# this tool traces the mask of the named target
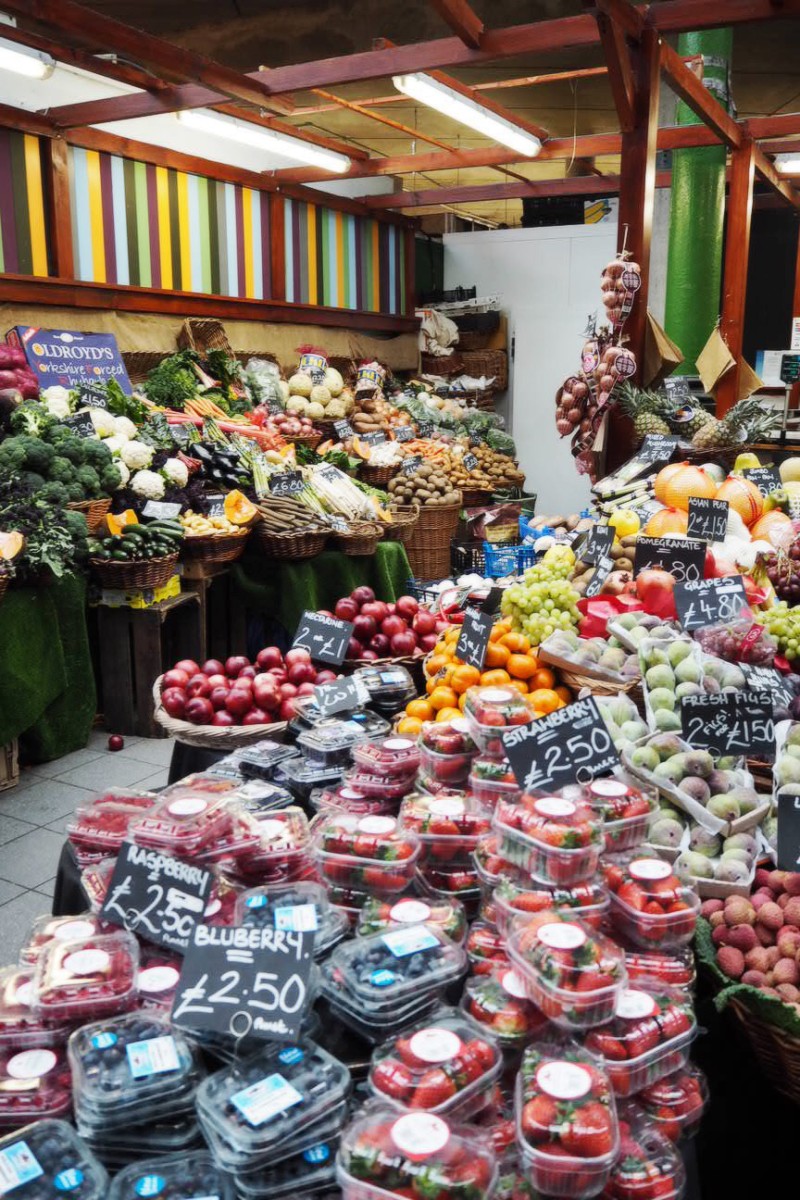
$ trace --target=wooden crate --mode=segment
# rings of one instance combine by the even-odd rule
[[[0,749],[0,791],[9,789],[17,785],[19,781],[18,741],[14,739]]]

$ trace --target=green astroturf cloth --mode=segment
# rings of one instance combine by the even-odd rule
[[[9,588],[0,604],[0,746],[20,736],[26,760],[37,762],[52,760],[86,745],[95,713],[96,697],[86,624],[86,586],[84,578],[68,575],[50,586],[38,588]]]
[[[336,551],[325,551],[313,559],[298,563],[270,559],[255,551],[247,552],[241,560],[233,565],[232,574],[249,607],[277,620],[289,633],[293,635],[304,610],[333,609],[337,600],[347,595],[357,586],[367,585],[373,588],[377,598],[390,603],[407,591],[407,583],[413,574],[403,545],[398,542],[378,543],[375,554],[371,556],[348,556]]]

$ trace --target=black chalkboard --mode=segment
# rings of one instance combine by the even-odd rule
[[[684,696],[680,702],[681,722],[684,739],[697,749],[704,749],[716,755],[736,755],[773,759],[775,754],[775,736],[772,699],[766,691],[748,691],[736,693],[716,693]]]
[[[489,639],[494,622],[493,614],[486,612],[479,613],[469,609],[465,613],[456,649],[456,656],[467,664],[475,667],[479,670],[483,669]]]
[[[466,453],[463,458],[463,463],[465,470],[472,472],[478,465],[478,459],[473,453]]]
[[[401,469],[404,475],[411,476],[417,472],[422,463],[422,457],[419,455],[407,456],[403,461]]]
[[[215,494],[209,494],[203,498],[207,516],[224,516],[224,507],[225,495],[220,492]]]
[[[772,491],[780,488],[782,484],[779,469],[773,465],[768,467],[748,468],[743,471],[743,477],[756,485],[763,496],[767,496]]]
[[[108,411],[108,398],[104,392],[86,385],[80,385],[78,389],[77,408],[94,407]]]
[[[641,571],[658,568],[668,571],[678,583],[695,582],[703,580],[707,549],[706,542],[680,538],[651,538],[640,534],[636,541],[634,564],[634,576],[638,575]]]
[[[337,681],[317,686],[314,690],[314,694],[318,708],[324,717],[332,716],[340,712],[351,711],[357,708],[365,706],[369,703],[370,695],[369,691],[365,684],[355,676],[343,676]]]
[[[302,472],[298,470],[290,470],[273,474],[269,478],[269,489],[272,494],[279,496],[289,496],[294,495],[303,490],[305,483]]]
[[[386,440],[386,436],[385,432],[380,431],[378,432],[364,434],[361,440],[367,444],[373,446],[383,444]]]
[[[690,497],[688,503],[688,536],[711,542],[719,542],[724,540],[727,532],[729,509],[729,502],[702,497]]]
[[[86,438],[96,436],[93,422],[89,413],[81,413],[65,418],[61,423],[67,427],[78,436]]]
[[[589,696],[546,715],[532,722],[506,731],[502,738],[506,753],[517,781],[525,791],[557,789],[576,782],[587,780],[609,773],[619,762],[618,753],[593,697]]]
[[[592,598],[600,593],[604,584],[614,567],[614,560],[605,555],[600,557],[594,569],[592,577],[587,586],[585,594],[587,598]]]
[[[779,792],[777,796],[777,865],[779,869],[795,872],[800,871],[800,797]]]
[[[354,430],[347,419],[342,419],[334,422],[334,427],[338,438],[342,441],[346,441],[353,437]]]
[[[145,940],[182,953],[189,945],[194,929],[202,918],[210,893],[213,876],[211,871],[152,849],[124,842],[120,850],[100,915],[104,921],[130,930]]]
[[[666,463],[670,460],[678,445],[679,440],[677,437],[658,434],[647,434],[635,457],[647,463],[655,464],[662,462]]]
[[[701,626],[713,625],[726,622],[735,618],[748,603],[741,575],[699,581],[695,583],[676,584],[674,592],[678,620],[684,630],[690,631]]]
[[[740,668],[744,674],[748,687],[753,690],[762,690],[767,691],[771,694],[773,705],[777,708],[784,709],[788,708],[796,693],[788,681],[789,677],[773,668],[756,666],[744,663],[739,663]]]
[[[300,621],[292,644],[294,648],[306,648],[314,660],[328,663],[332,665],[340,665],[345,656],[349,639],[353,636],[354,625],[350,622],[343,621],[311,611],[305,611]]]
[[[611,525],[598,523],[589,528],[586,546],[581,555],[581,560],[595,565],[602,558],[609,555],[615,536],[615,529]]]
[[[401,426],[397,426],[394,431],[395,440],[400,443],[403,443],[414,439],[416,435],[412,426],[408,425]]]

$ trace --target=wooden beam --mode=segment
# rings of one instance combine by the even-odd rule
[[[214,91],[217,99],[228,97],[276,111],[287,112],[293,107],[282,100],[276,101],[272,91],[259,78],[245,75],[196,53],[191,52],[70,0],[4,0],[3,7],[5,11],[45,26],[49,35],[58,34],[70,39],[76,38],[90,47],[116,53],[157,71],[170,79],[192,79]]]
[[[617,195],[620,190],[620,176],[575,176],[567,178],[429,188],[416,191],[407,191],[367,197],[365,201],[370,210],[379,211],[436,206],[438,204],[456,204],[550,196],[590,196]],[[661,186],[669,186],[670,172],[663,172]]]
[[[595,7],[610,20],[627,36],[636,41],[640,39],[646,23],[644,12],[634,6],[626,0],[594,0]]]
[[[756,148],[752,140],[746,139],[732,154],[731,176],[728,196],[720,331],[735,361],[735,366],[723,376],[717,388],[716,399],[716,416],[721,417],[736,404],[743,343],[748,267],[755,172]]]
[[[7,303],[168,314],[178,317],[199,316],[281,323],[311,324],[360,331],[379,331],[389,333],[417,332],[420,321],[415,317],[339,309],[270,300],[262,301],[137,287],[87,283],[55,278],[37,280],[27,276],[5,275],[3,279],[3,300]]]
[[[794,207],[800,210],[800,194],[792,185],[791,181],[780,174],[774,163],[760,148],[756,147],[754,151],[754,162],[756,171],[780,196]]]
[[[630,54],[622,25],[604,11],[597,11],[596,17],[601,43],[608,68],[610,86],[621,129],[624,133],[632,131],[634,122],[634,98],[635,86]]]
[[[65,45],[22,28],[4,23],[0,28],[0,35],[5,40],[28,46],[49,55],[59,63],[75,67],[118,82],[122,82],[134,87],[157,90],[167,86],[166,82],[158,75],[117,59],[100,57],[85,50]]]
[[[470,7],[466,0],[430,0],[432,6],[435,10],[467,46],[474,48],[479,48],[485,29],[484,23]]]
[[[405,134],[413,140],[420,140],[446,151],[451,151],[452,147],[438,139],[419,130],[408,126],[367,108],[361,104],[345,99],[323,89],[314,89],[314,94],[332,101],[334,108],[343,108],[368,118]]]
[[[66,278],[72,278],[74,274],[74,261],[67,145],[62,138],[50,138],[44,145],[46,169],[45,190],[47,205],[47,227],[49,234],[51,267],[54,274]]]
[[[671,88],[701,119],[722,140],[728,145],[735,148],[741,145],[745,135],[740,125],[729,115],[677,53],[666,43],[661,44],[661,68]]]
[[[625,247],[640,266],[642,283],[625,329],[640,371],[644,358],[652,228],[656,180],[656,157],[658,136],[660,40],[656,30],[649,28],[642,33],[640,44],[633,52],[636,82],[633,129],[622,136],[621,176],[625,181],[625,186],[620,193],[618,224],[618,249]]]

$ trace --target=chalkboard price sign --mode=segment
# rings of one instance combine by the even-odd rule
[[[365,434],[362,439],[366,444],[373,446],[380,445],[386,441],[386,434],[381,431]]]
[[[342,441],[346,441],[353,437],[353,429],[350,423],[347,419],[342,419],[334,422],[334,427],[338,438]]]
[[[782,482],[778,468],[773,466],[767,467],[751,468],[743,470],[743,476],[756,485],[763,496],[767,496],[770,492],[782,487]]]
[[[176,424],[169,427],[172,438],[176,446],[180,448],[186,448],[189,444],[189,434],[190,432],[188,424]]]
[[[782,354],[780,376],[781,380],[786,384],[791,384],[800,379],[800,354],[787,354]]]
[[[723,541],[727,532],[729,509],[729,502],[702,497],[689,497],[688,506],[688,536],[711,542]]]
[[[181,509],[181,504],[157,501],[148,501],[142,510],[142,516],[146,518],[151,518],[157,520],[173,520],[179,516]]]
[[[130,930],[146,940],[182,953],[189,946],[194,929],[203,916],[210,893],[213,876],[209,870],[148,848],[124,842],[120,850],[100,915],[103,920]]]
[[[297,469],[273,474],[269,479],[269,489],[272,494],[280,496],[290,496],[302,491],[305,485],[302,472]]]
[[[415,435],[413,427],[409,425],[397,426],[394,431],[395,440],[399,443],[403,443],[414,439]]]
[[[787,710],[796,693],[788,681],[791,676],[785,675],[773,668],[755,666],[750,664],[740,663],[740,668],[744,674],[748,687],[753,690],[762,690],[770,693],[774,707],[778,709]]]
[[[528,725],[519,726],[505,732],[502,737],[507,756],[520,787],[526,790],[554,790],[576,782],[586,781],[610,772],[619,762],[618,753],[593,697],[589,696],[542,717]]]
[[[705,542],[680,538],[653,538],[640,535],[636,543],[634,565],[634,576],[638,575],[641,571],[659,568],[672,574],[677,583],[698,582],[704,578],[705,559],[707,548]]]
[[[668,397],[672,401],[677,405],[682,405],[688,402],[691,398],[691,394],[688,379],[685,377],[670,377],[664,381],[664,387]]]
[[[587,598],[591,598],[599,594],[606,580],[612,571],[614,566],[614,560],[604,554],[598,561],[595,567],[593,575],[586,588],[586,593]]]
[[[78,436],[86,438],[95,436],[95,431],[93,422],[89,413],[81,413],[65,418],[61,423],[67,427]]]
[[[582,560],[591,564],[597,564],[602,557],[608,556],[615,538],[615,528],[606,524],[595,524],[588,532],[588,537],[586,547],[582,554]]]
[[[668,462],[677,448],[679,439],[677,437],[658,434],[647,434],[644,439],[642,444],[635,457],[644,462],[654,464],[662,462]]]
[[[83,384],[78,390],[77,407],[81,408],[86,407],[108,410],[108,400],[106,394]]]
[[[327,684],[320,685],[314,689],[314,696],[321,713],[325,718],[341,712],[350,711],[368,704],[370,697],[369,690],[363,682],[354,676],[348,676]]]
[[[684,630],[690,631],[701,626],[723,623],[734,619],[748,603],[741,576],[727,577],[676,584],[674,592],[678,620]]]
[[[768,693],[761,691],[746,691],[737,693],[721,693],[684,696],[680,702],[683,736],[692,746],[719,755],[739,755],[772,759],[775,753],[775,736],[772,701]]]
[[[292,1042],[296,1040],[309,1000],[309,979],[313,964],[314,932],[299,932],[265,927],[230,927],[201,925],[196,927],[185,956],[172,1007],[172,1020],[175,1025],[190,1031],[222,1034],[236,1039],[249,1037]]]
[[[456,649],[456,656],[469,665],[482,671],[490,636],[494,621],[494,617],[491,613],[485,612],[479,613],[468,609],[465,614]]]
[[[410,456],[404,459],[401,470],[404,475],[411,476],[417,472],[422,462],[422,458],[419,454],[414,456]]]
[[[800,796],[779,791],[777,797],[777,865],[779,869],[795,872],[800,871]]]
[[[426,421],[420,421],[418,424],[419,438],[428,438],[432,437],[435,428],[432,422]]]
[[[467,471],[473,471],[478,465],[478,460],[476,456],[471,453],[464,454],[463,465]]]
[[[312,659],[338,666],[344,660],[349,640],[353,634],[354,627],[353,623],[327,617],[322,614],[307,610],[303,613],[293,643],[293,648],[302,648],[308,650]]]
[[[224,494],[219,493],[217,494],[209,494],[203,499],[206,507],[206,512],[208,516],[224,516],[224,504],[225,498]]]

